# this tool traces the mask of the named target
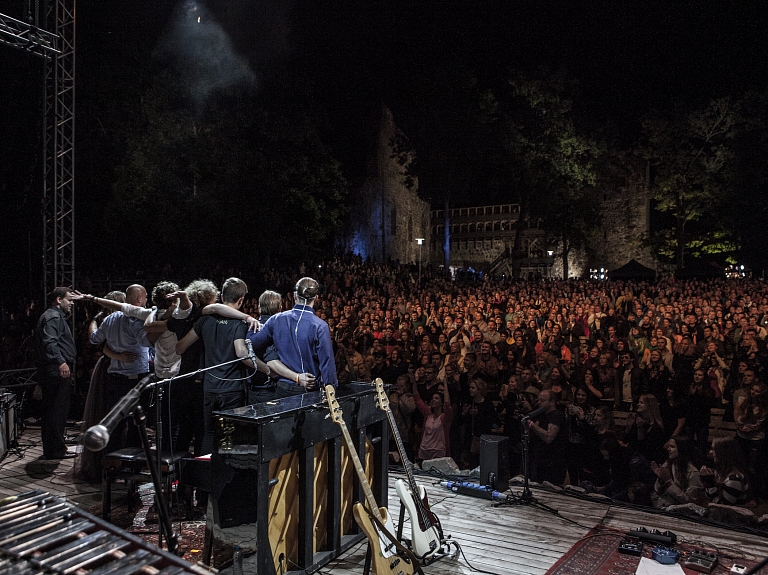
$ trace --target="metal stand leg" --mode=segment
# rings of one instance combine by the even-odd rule
[[[146,429],[146,417],[141,406],[137,406],[133,415],[135,424],[138,428],[144,451],[150,471],[155,491],[155,501],[157,508],[160,530],[166,537],[168,549],[171,553],[178,554],[178,537],[173,532],[166,500],[163,493],[162,484],[160,473],[152,457]]]
[[[370,541],[367,545],[367,549],[364,567],[363,575],[370,575],[371,573],[372,555],[372,551]]]

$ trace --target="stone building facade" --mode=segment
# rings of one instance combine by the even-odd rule
[[[382,105],[374,130],[375,135],[367,167],[367,177],[354,196],[348,228],[340,237],[341,246],[357,255],[377,261],[396,260],[403,263],[443,265],[445,249],[445,209],[430,210],[429,204],[418,197],[416,185],[406,186],[405,167],[396,158],[394,142],[400,134],[390,110]],[[641,240],[650,230],[649,204],[646,192],[647,168],[629,155],[618,168],[612,182],[601,191],[602,236],[590,250],[572,250],[569,259],[569,277],[587,277],[620,267],[633,258],[654,269],[655,261],[649,249],[642,246]],[[479,271],[496,275],[513,275],[511,254],[519,221],[519,206],[513,203],[450,208],[448,212],[450,268]],[[521,234],[525,258],[519,262],[520,278],[563,277],[561,246],[549,243],[543,231],[528,224]],[[418,237],[424,240],[419,248]]]
[[[519,204],[499,204],[493,205],[450,209],[448,216],[450,231],[450,267],[459,269],[489,272],[498,275],[512,275],[512,261],[510,257],[513,247],[519,219]],[[551,249],[547,244],[543,232],[535,227],[528,226],[523,232],[522,238],[525,260],[521,262],[520,273],[524,278],[551,277],[552,260]],[[440,265],[444,262],[445,210],[432,210],[431,217],[432,224],[430,250],[430,260],[433,264]]]
[[[402,166],[395,155],[394,142],[399,133],[390,110],[382,106],[373,147],[369,155],[366,179],[355,195],[350,215],[350,225],[341,242],[346,249],[364,258],[370,258],[375,261],[397,260],[402,263],[419,263],[420,253],[417,237],[424,239],[421,255],[426,263],[427,254],[426,249],[430,241],[430,215],[429,204],[418,197],[417,182],[409,188],[406,184],[405,171],[408,165]]]
[[[611,270],[616,269],[634,259],[646,266],[656,269],[657,263],[650,248],[642,246],[642,239],[650,233],[650,206],[647,190],[650,177],[648,165],[636,158],[628,157],[614,180],[614,184],[603,191],[601,199],[602,227],[603,237],[596,245],[590,263],[591,269],[603,268]]]
[[[569,256],[569,277],[591,277],[618,268],[633,258],[649,267],[656,268],[650,249],[643,247],[641,240],[650,230],[649,204],[646,192],[646,174],[636,166],[625,171],[622,178],[616,179],[616,185],[608,186],[601,192],[600,207],[602,218],[601,230],[602,236],[590,250],[572,250]],[[459,269],[481,271],[498,275],[513,275],[511,255],[519,219],[519,207],[516,203],[455,208],[449,210],[450,242],[450,266]],[[549,244],[543,231],[529,225],[522,233],[523,249],[526,257],[520,262],[520,278],[563,278],[562,247],[556,243]],[[432,210],[431,225],[430,261],[437,266],[444,262],[445,210]]]

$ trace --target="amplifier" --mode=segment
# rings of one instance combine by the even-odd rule
[[[489,486],[501,492],[506,491],[509,487],[510,472],[509,457],[509,447],[510,443],[508,437],[491,435],[481,435],[480,440],[480,484]]]
[[[4,457],[8,450],[16,445],[17,441],[17,408],[16,395],[0,389],[0,458]]]

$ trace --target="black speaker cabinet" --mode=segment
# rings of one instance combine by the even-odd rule
[[[491,485],[494,489],[502,492],[507,490],[509,486],[510,473],[509,456],[509,437],[490,435],[482,435],[480,438],[480,485]]]

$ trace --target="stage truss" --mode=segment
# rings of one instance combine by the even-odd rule
[[[27,22],[0,13],[0,44],[4,44],[42,58],[45,62],[43,142],[43,289],[45,298],[54,286],[74,286],[75,280],[75,76],[75,14],[76,0],[49,0],[32,4],[31,0],[27,5]]]

